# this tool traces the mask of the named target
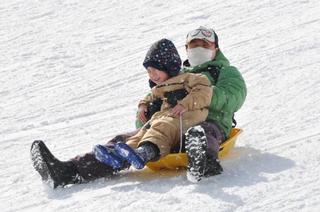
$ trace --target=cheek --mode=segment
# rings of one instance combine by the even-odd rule
[[[163,72],[160,76],[160,77],[162,80],[163,81],[167,80],[168,79],[168,75],[167,74],[163,74]]]

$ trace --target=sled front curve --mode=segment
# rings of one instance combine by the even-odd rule
[[[164,157],[157,161],[153,162],[149,162],[145,165],[149,168],[156,171],[158,170],[165,169],[173,170],[181,168],[186,168],[188,163],[187,154],[185,153],[173,153]],[[235,145],[237,138],[242,132],[244,130],[237,128],[233,128],[228,139],[220,145],[219,154],[219,159],[220,159],[224,158]]]

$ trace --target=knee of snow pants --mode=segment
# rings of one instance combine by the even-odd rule
[[[206,122],[202,122],[200,125],[204,130],[206,135],[207,141],[207,146],[208,154],[213,156],[214,158],[218,158],[218,156],[220,145],[225,139],[225,136],[223,131],[216,123],[207,121]]]

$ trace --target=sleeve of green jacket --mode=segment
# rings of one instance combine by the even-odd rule
[[[217,111],[237,111],[241,107],[245,100],[247,92],[246,85],[244,80],[240,72],[235,67],[231,66],[222,67],[220,71],[219,77],[216,83],[213,88],[213,95],[212,100],[210,105],[210,109]]]
[[[137,114],[135,123],[136,129],[137,129],[141,128],[144,124],[138,117],[138,111]]]

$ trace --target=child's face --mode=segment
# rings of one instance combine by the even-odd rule
[[[169,78],[169,75],[165,72],[149,66],[147,69],[148,75],[149,75],[149,79],[156,84],[159,84],[165,81]]]

